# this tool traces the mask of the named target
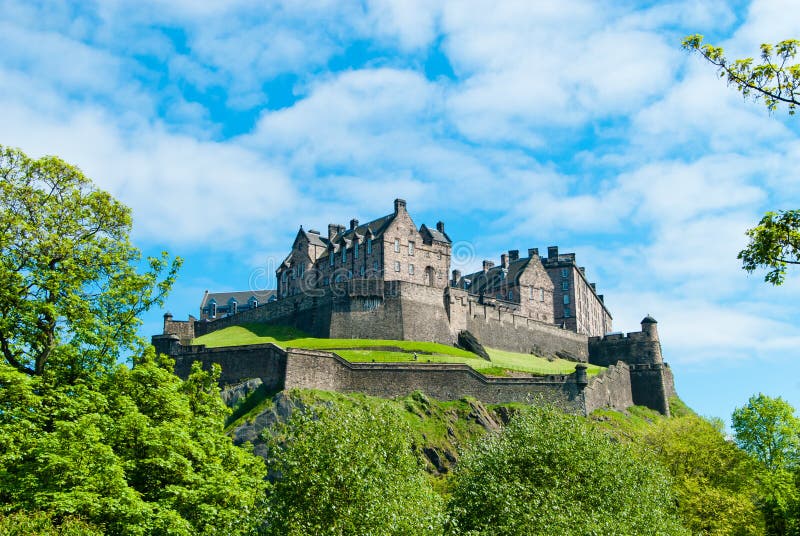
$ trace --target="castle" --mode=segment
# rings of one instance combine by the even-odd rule
[[[557,247],[549,247],[547,257],[540,257],[536,248],[529,249],[525,258],[515,249],[501,255],[499,265],[484,260],[480,271],[464,275],[450,268],[453,244],[441,221],[433,228],[415,225],[403,199],[396,199],[392,213],[364,224],[353,218],[348,226],[329,224],[327,238],[314,230],[298,229],[290,252],[276,270],[277,288],[275,294],[236,293],[204,295],[199,320],[177,321],[165,314],[164,333],[153,337],[155,348],[176,358],[176,371],[186,373],[192,360],[223,363],[225,383],[257,376],[275,388],[301,387],[363,392],[380,396],[398,396],[419,388],[438,398],[458,398],[469,395],[490,402],[525,401],[533,394],[544,396],[571,411],[586,413],[603,405],[620,409],[639,403],[669,415],[668,398],[675,393],[671,371],[663,361],[655,320],[647,315],[639,332],[611,335],[612,318],[594,284],[587,281],[585,269],[576,265],[574,253],[560,254]],[[572,375],[531,378],[488,378],[463,365],[399,363],[349,363],[334,354],[260,345],[226,349],[191,346],[192,338],[227,326],[257,322],[293,326],[316,337],[409,340],[454,344],[463,332],[469,332],[483,345],[511,351],[569,358],[579,363]],[[609,367],[605,374],[588,379],[583,362]]]

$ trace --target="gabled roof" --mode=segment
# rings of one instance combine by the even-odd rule
[[[442,242],[447,243],[451,243],[452,241],[446,233],[442,232],[435,228],[430,228],[423,224],[420,229],[421,234],[427,232],[432,239],[433,240]]]
[[[323,238],[320,234],[304,231],[301,226],[300,230],[308,240],[310,244],[317,246],[326,247],[328,246],[328,242],[327,238]]]
[[[276,295],[276,290],[260,290],[256,291],[244,291],[220,292],[210,293],[206,291],[201,302],[200,307],[202,309],[213,299],[217,304],[222,305],[227,304],[231,298],[235,299],[237,303],[242,304],[248,303],[251,297],[255,298],[259,304],[268,302],[271,297]]]
[[[362,239],[370,233],[372,238],[379,238],[397,215],[393,213],[358,226],[354,229],[347,229],[334,236],[332,240],[323,239],[326,246],[332,246],[334,251],[339,251],[339,246],[343,241],[349,248],[354,238]],[[327,256],[329,249],[322,253],[319,258]]]
[[[466,278],[470,283],[468,290],[473,293],[488,292],[493,292],[497,289],[509,283],[517,284],[519,277],[528,265],[531,258],[522,258],[510,263],[507,269],[503,270],[502,266],[495,266],[491,268],[485,273],[481,271],[465,275],[459,281],[460,286]]]

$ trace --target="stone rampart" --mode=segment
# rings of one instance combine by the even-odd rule
[[[620,362],[615,365],[612,365],[598,375],[590,379],[588,384],[584,390],[585,407],[587,414],[597,409],[606,407],[613,408],[626,408],[634,405],[629,367],[624,362]]]

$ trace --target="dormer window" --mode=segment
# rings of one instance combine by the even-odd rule
[[[209,303],[208,308],[208,316],[212,318],[216,317],[217,311],[217,306],[215,300],[212,299]]]
[[[253,297],[251,297],[249,301],[249,304],[250,308],[257,308],[259,303],[257,298]]]
[[[229,314],[237,314],[238,304],[236,300],[232,298],[229,302],[228,304],[228,308]]]

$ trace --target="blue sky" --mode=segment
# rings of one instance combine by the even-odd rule
[[[404,197],[417,224],[444,221],[456,244],[461,269],[470,269],[506,250],[555,245],[577,254],[614,315],[615,330],[634,331],[647,313],[657,317],[666,359],[672,364],[679,393],[698,413],[726,418],[756,392],[782,396],[800,408],[800,328],[797,324],[800,270],[778,289],[741,270],[735,254],[746,244],[744,232],[767,209],[800,207],[800,121],[743,100],[705,63],[679,49],[682,36],[699,32],[737,57],[755,54],[760,43],[800,36],[800,12],[791,0],[634,2],[573,0],[566,8],[551,2],[452,2],[393,0],[282,2],[41,2],[0,0],[0,143],[19,147],[31,155],[56,154],[75,164],[134,210],[136,243],[149,255],[164,249],[187,260],[167,307],[179,319],[197,311],[203,291],[270,286],[272,270],[287,252],[297,227],[325,229],[328,222],[364,221],[391,212],[394,197]],[[163,310],[146,315],[143,334],[159,332]]]

